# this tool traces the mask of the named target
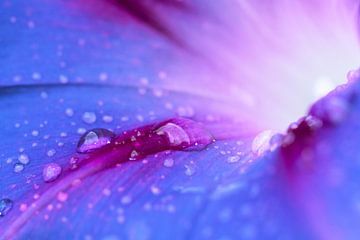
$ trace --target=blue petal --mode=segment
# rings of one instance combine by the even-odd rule
[[[57,194],[49,199],[45,206],[35,205],[49,196],[46,191],[42,197],[41,190],[46,187],[52,188],[51,183],[44,183],[42,176],[43,167],[48,163],[55,162],[64,168],[69,165],[70,156],[74,153],[79,136],[79,130],[100,127],[110,128],[118,132],[177,115],[188,117],[213,125],[221,124],[220,131],[226,130],[226,119],[235,126],[230,117],[219,113],[219,109],[226,108],[223,104],[208,99],[203,105],[205,99],[189,95],[163,91],[161,96],[147,89],[147,94],[134,88],[105,87],[93,85],[47,85],[28,87],[8,87],[2,89],[1,118],[7,120],[2,122],[1,135],[5,137],[1,148],[2,158],[1,176],[7,177],[1,181],[1,197],[12,199],[14,203],[13,210],[0,220],[5,228],[1,230],[3,234],[17,233],[21,237],[40,237],[45,233],[58,237],[82,237],[88,234],[95,238],[113,235],[130,237],[140,224],[151,237],[165,238],[175,233],[181,238],[193,235],[190,230],[192,225],[197,222],[195,218],[212,191],[231,175],[237,176],[240,172],[233,167],[243,171],[250,165],[246,152],[250,151],[246,143],[239,145],[234,141],[220,142],[201,152],[170,152],[160,153],[138,162],[128,162],[114,168],[84,179],[81,183],[59,197]],[[235,122],[248,127],[239,132],[237,127],[231,128],[245,140],[251,138],[250,125],[245,122]],[[14,172],[14,165],[21,162],[18,157],[25,154],[30,161],[20,173]],[[245,155],[242,159],[232,165],[226,161],[229,156],[235,156],[240,153]],[[96,114],[96,120],[93,124],[84,120],[84,112]],[[164,166],[165,159],[173,159],[175,165],[170,168]],[[167,227],[167,231],[161,230],[170,220],[177,219],[172,225]],[[31,208],[35,209],[35,215],[26,215]],[[104,120],[104,116],[113,117],[112,121]],[[16,224],[22,223],[20,229]]]

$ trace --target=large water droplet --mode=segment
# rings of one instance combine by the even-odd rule
[[[5,198],[0,200],[0,217],[2,217],[8,214],[8,212],[12,209],[13,205],[13,201],[7,198]]]
[[[62,169],[58,164],[54,163],[50,163],[45,166],[43,170],[43,180],[46,182],[50,182],[56,180],[61,173]]]
[[[169,142],[171,145],[172,146],[178,146],[182,144],[190,145],[190,139],[188,135],[184,129],[178,125],[177,125],[173,123],[168,123],[158,129],[156,130],[157,134],[162,135],[166,134],[169,140]]]
[[[94,151],[108,144],[112,141],[115,136],[115,134],[107,129],[97,128],[98,129],[93,129],[88,131],[83,134],[78,143],[77,147],[77,151],[80,153],[89,153]]]
[[[164,135],[167,137],[169,145],[176,149],[197,150],[201,150],[214,141],[213,136],[207,131],[203,125],[192,120],[183,118],[176,118],[168,121],[161,126],[160,126],[155,130],[156,134],[160,135]]]

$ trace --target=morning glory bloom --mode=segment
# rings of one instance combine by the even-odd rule
[[[0,135],[2,142],[0,149],[0,239],[211,239],[357,239],[360,233],[360,150],[359,136],[360,128],[360,53],[359,40],[360,20],[358,0],[280,0],[268,1],[232,0],[228,1],[126,0],[34,0],[30,1],[0,0]]]

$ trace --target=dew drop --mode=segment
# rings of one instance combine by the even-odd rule
[[[33,135],[31,136],[38,136],[39,135],[39,131],[35,130],[33,130],[31,134]]]
[[[170,168],[173,167],[174,163],[174,160],[171,158],[166,158],[163,163],[163,166]]]
[[[158,135],[162,135],[166,134],[169,140],[169,142],[171,145],[172,146],[178,146],[182,144],[190,145],[190,139],[188,135],[184,129],[178,125],[177,125],[173,123],[168,123],[156,130]]]
[[[194,175],[195,174],[195,170],[194,166],[190,165],[186,165],[184,166],[185,168],[185,175],[190,176]]]
[[[74,114],[74,110],[70,108],[66,108],[65,110],[65,114],[69,117],[72,117]]]
[[[150,189],[152,193],[152,194],[157,195],[159,195],[161,192],[160,188],[154,185],[153,184],[150,188]]]
[[[70,167],[71,169],[75,169],[77,168],[80,161],[81,160],[77,157],[71,157],[69,161]]]
[[[62,191],[58,193],[57,196],[57,200],[61,202],[66,202],[68,198],[68,194],[66,192],[62,192]]]
[[[56,154],[56,150],[55,149],[51,149],[47,151],[47,156],[50,157],[54,156]]]
[[[227,158],[227,162],[230,163],[235,163],[239,161],[240,160],[240,156],[234,155],[236,156],[230,156]]]
[[[130,155],[129,161],[130,160],[131,161],[136,160],[138,155],[139,155],[137,151],[135,150],[133,150]]]
[[[77,152],[82,153],[89,153],[94,151],[108,144],[112,141],[115,136],[116,135],[112,132],[106,129],[100,128],[96,128],[98,129],[93,129],[86,132],[82,135],[78,143],[77,148]]]
[[[127,195],[123,196],[121,199],[121,203],[125,205],[129,204],[133,201],[132,200],[131,196]]]
[[[14,172],[17,173],[22,172],[24,168],[24,165],[20,163],[16,163],[14,166]]]
[[[61,166],[55,163],[50,163],[46,165],[45,166],[43,170],[43,180],[46,182],[51,182],[57,179],[59,175],[60,175],[62,170]]]
[[[0,217],[2,217],[8,214],[8,212],[12,209],[13,205],[13,201],[7,198],[5,198],[0,200]]]
[[[93,112],[85,112],[82,117],[82,119],[85,123],[90,124],[94,123],[96,120],[96,114]]]
[[[102,119],[105,123],[109,123],[113,121],[113,117],[109,115],[104,115],[102,118]]]
[[[28,156],[25,154],[20,154],[18,158],[19,162],[25,165],[29,163],[29,161],[30,161]]]
[[[86,129],[84,128],[78,128],[77,131],[77,133],[81,135],[85,133],[86,131]]]

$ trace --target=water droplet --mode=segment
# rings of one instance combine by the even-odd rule
[[[86,130],[85,128],[78,128],[77,131],[77,133],[82,135],[83,134],[87,131]]]
[[[96,120],[96,114],[93,112],[85,112],[82,117],[82,119],[85,123],[90,124],[94,123]]]
[[[270,140],[273,135],[274,135],[273,131],[269,130],[267,130],[258,134],[254,139],[252,143],[252,152],[258,156],[260,156],[264,154],[270,147]]]
[[[51,182],[57,179],[59,175],[60,175],[62,170],[61,166],[55,163],[51,163],[46,165],[45,166],[43,170],[43,180],[46,182]]]
[[[22,172],[24,168],[24,165],[19,163],[16,163],[14,166],[14,172],[17,173]]]
[[[166,158],[163,163],[163,166],[170,168],[173,167],[174,163],[174,160],[171,158]]]
[[[92,152],[108,144],[112,141],[115,136],[116,135],[112,132],[106,129],[100,128],[96,128],[98,129],[93,129],[86,132],[81,137],[78,143],[77,147],[77,151],[80,153],[87,153]]]
[[[81,160],[77,157],[71,157],[69,161],[70,167],[71,169],[75,169],[77,168],[80,161]]]
[[[121,199],[121,203],[125,205],[129,204],[133,201],[132,200],[131,196],[127,195],[123,196]]]
[[[65,110],[65,114],[69,117],[72,117],[74,114],[74,110],[70,108],[68,108]]]
[[[31,136],[38,136],[39,135],[39,131],[35,130],[33,130],[31,134],[33,135]]]
[[[190,145],[190,139],[185,130],[178,125],[175,124],[170,122],[171,123],[168,123],[156,130],[156,132],[158,135],[162,135],[166,134],[169,140],[170,145],[173,146],[178,146],[182,144]]]
[[[50,157],[54,156],[56,154],[56,150],[55,149],[51,149],[47,151],[47,156]]]
[[[150,189],[151,191],[154,195],[159,195],[161,191],[160,190],[157,186],[153,185],[152,185]]]
[[[69,83],[67,82],[69,81],[67,76],[63,75],[60,75],[59,78],[59,82],[63,84]]]
[[[48,98],[48,94],[45,92],[41,92],[40,97],[43,99],[47,99]]]
[[[8,214],[8,212],[12,209],[13,205],[13,201],[7,198],[5,198],[0,200],[0,217],[2,217]]]
[[[57,197],[58,201],[62,202],[66,202],[68,198],[68,194],[65,192],[59,192],[57,195]]]
[[[130,155],[130,156],[129,160],[132,161],[132,160],[136,160],[138,155],[139,155],[137,151],[135,150],[133,150]]]
[[[184,166],[185,168],[185,173],[187,176],[191,176],[195,174],[195,170],[194,166],[190,165],[186,165]]]
[[[18,158],[19,162],[25,165],[29,163],[29,161],[30,161],[28,156],[25,154],[20,154]]]
[[[240,160],[240,156],[234,155],[236,156],[230,156],[227,158],[227,162],[230,163],[235,163],[239,161]]]
[[[109,196],[111,195],[111,190],[108,188],[104,188],[102,192],[104,194],[102,195]]]
[[[105,123],[109,123],[113,121],[113,117],[109,115],[104,115],[102,119]]]

